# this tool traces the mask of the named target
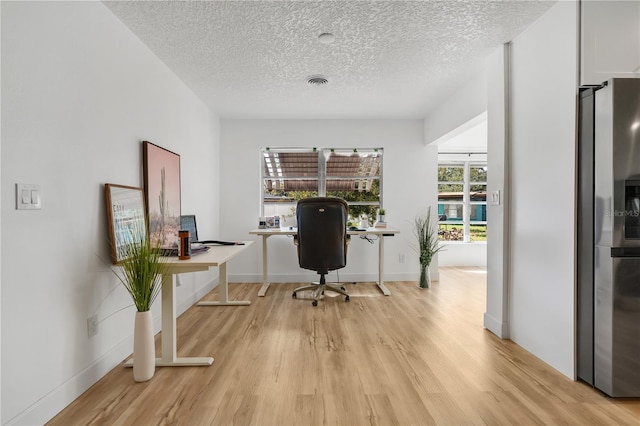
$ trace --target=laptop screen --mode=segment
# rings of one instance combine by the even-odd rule
[[[180,218],[180,230],[188,230],[190,234],[190,238],[192,242],[198,241],[198,237],[196,221],[195,215],[182,215]]]

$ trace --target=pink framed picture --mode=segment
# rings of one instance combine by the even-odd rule
[[[173,247],[177,243],[180,226],[181,204],[180,156],[175,153],[147,141],[143,141],[143,160],[144,186],[149,223],[149,234],[153,244],[158,244],[162,247],[167,248]]]

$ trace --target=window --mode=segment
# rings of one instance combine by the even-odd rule
[[[438,203],[439,225],[439,239],[449,241],[486,241],[486,200],[487,178],[487,165],[483,162],[460,161],[454,162],[440,163],[438,169]]]
[[[355,220],[365,213],[371,220],[375,220],[378,209],[382,207],[382,148],[354,149],[306,148],[302,149],[288,148],[262,148],[261,153],[262,170],[261,175],[262,196],[261,205],[261,216],[280,216],[282,226],[295,226],[295,206],[298,200],[314,196],[336,196],[348,201],[350,217]]]

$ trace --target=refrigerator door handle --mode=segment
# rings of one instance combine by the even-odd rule
[[[611,257],[615,258],[618,257],[636,257],[640,258],[640,247],[611,247]]]

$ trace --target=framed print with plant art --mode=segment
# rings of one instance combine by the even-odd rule
[[[178,238],[178,232],[180,228],[181,202],[180,157],[179,155],[147,141],[143,141],[143,156],[144,188],[146,197],[149,222],[149,232],[152,244],[165,248],[170,248],[176,245]]]
[[[128,248],[133,242],[141,241],[145,239],[147,227],[143,191],[144,189],[133,187],[106,183],[105,186],[107,210],[107,214],[111,247],[111,255],[113,264],[117,264],[126,259],[129,252]]]

